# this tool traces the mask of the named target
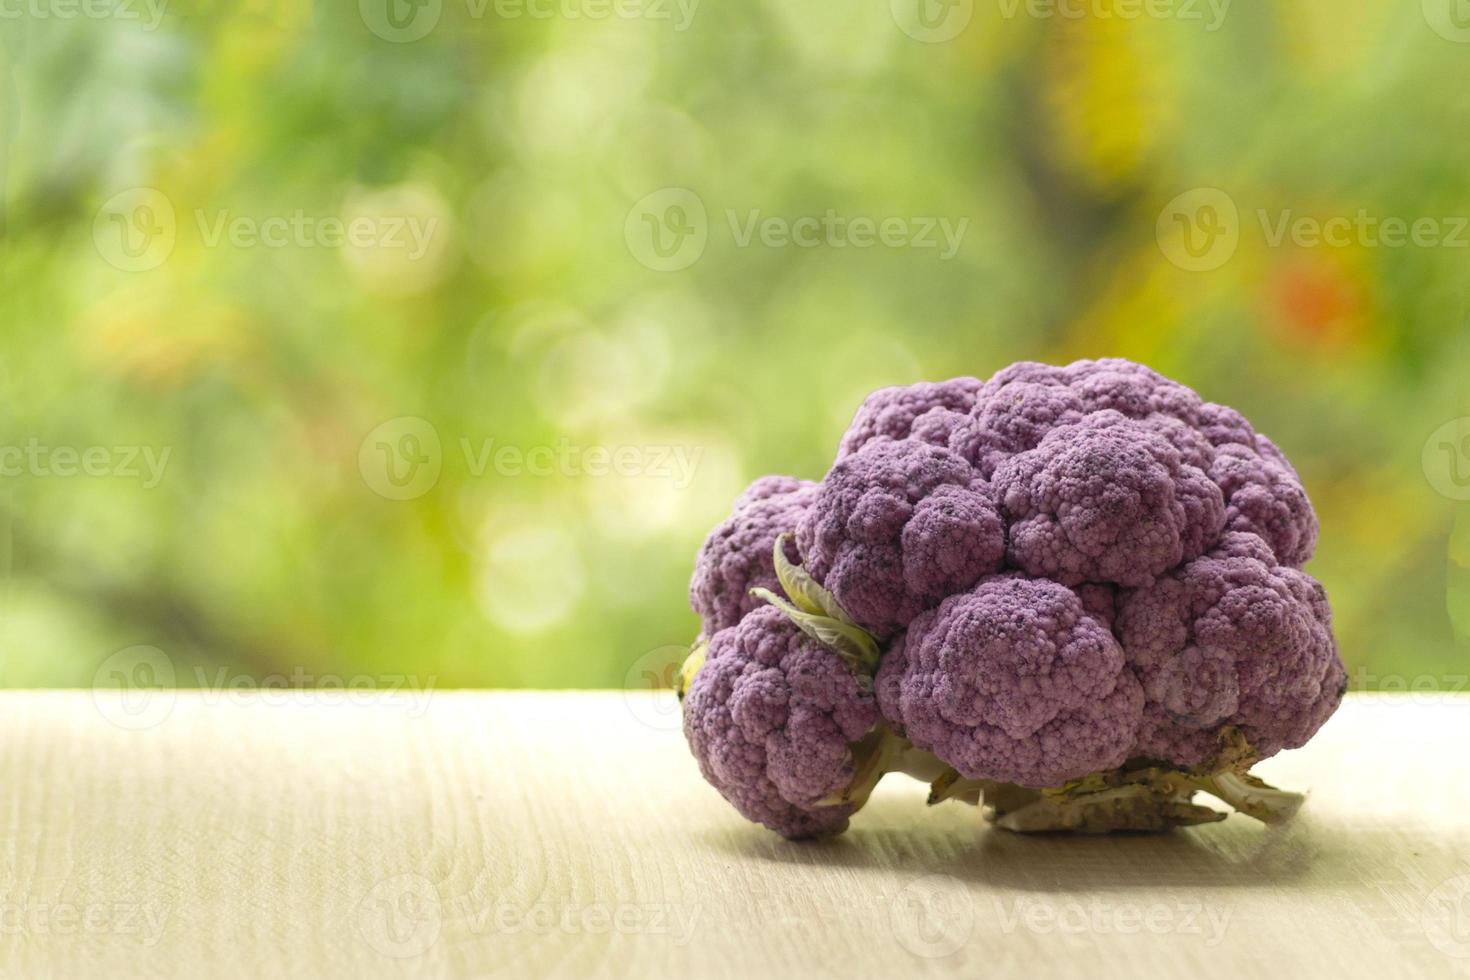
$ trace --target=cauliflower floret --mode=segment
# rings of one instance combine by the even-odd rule
[[[778,475],[758,478],[736,501],[731,516],[711,532],[698,553],[690,588],[690,605],[703,621],[703,635],[709,636],[736,623],[746,614],[763,604],[749,593],[752,588],[776,589],[777,583],[772,558],[774,543],[779,535],[794,532],[814,497],[816,484]],[[794,542],[788,542],[785,553],[794,562],[799,561]]]
[[[1058,426],[1080,421],[1084,413],[1083,401],[1075,392],[1060,383],[1049,384],[1021,381],[1004,386],[979,402],[973,414],[976,427],[984,436],[974,440],[978,451],[974,457],[983,472],[991,473],[1008,456],[1035,448],[1050,431]]]
[[[1197,429],[1213,446],[1218,447],[1228,444],[1237,444],[1249,447],[1255,446],[1256,434],[1250,423],[1237,411],[1227,406],[1211,403],[1203,403],[1198,413]]]
[[[1120,599],[1116,629],[1130,662],[1141,678],[1148,701],[1137,754],[1185,766],[1204,764],[1218,749],[1220,731],[1227,726],[1239,727],[1260,759],[1304,744],[1337,708],[1347,680],[1331,630],[1331,615],[1322,586],[1300,570],[1276,565],[1265,543],[1249,534],[1232,533],[1211,553]]]
[[[1202,401],[1193,390],[1160,374],[1147,366],[1121,358],[1076,361],[1062,369],[1071,386],[1081,397],[1089,411],[1115,410],[1128,417],[1138,419],[1157,413],[1169,415],[1191,426],[1197,425]]]
[[[1009,525],[1008,559],[1030,575],[1050,577],[1068,586],[1090,581],[1136,586],[1205,551],[1217,538],[1224,524],[1224,504],[1220,490],[1197,467],[1187,464],[1172,444],[1145,425],[1109,409],[1051,431],[1036,448],[1008,459],[995,473],[994,490]]]
[[[853,421],[842,439],[837,456],[839,460],[880,439],[904,440],[910,438],[915,420],[934,409],[946,409],[969,414],[984,383],[973,377],[961,377],[942,382],[922,382],[912,385],[883,388],[869,395],[859,408]]]
[[[1086,583],[1075,587],[1074,591],[1078,594],[1087,612],[1111,629],[1116,619],[1117,587],[1098,583]]]
[[[997,436],[982,425],[973,414],[942,408],[934,408],[915,419],[908,439],[951,451],[972,465],[981,477],[988,480],[996,465],[1008,455]]]
[[[1034,361],[1017,361],[1001,369],[985,382],[982,391],[982,396],[988,396],[1009,385],[1020,383],[1063,385],[1067,383],[1067,368]]]
[[[987,485],[965,460],[947,450],[917,442],[878,441],[838,461],[823,481],[798,531],[798,543],[808,571],[835,596],[839,604],[856,623],[883,640],[903,628],[915,615],[999,569],[1004,553],[1004,531]]]
[[[874,685],[884,714],[915,746],[928,750],[967,778],[1003,781],[1029,787],[1054,786],[1096,771],[1119,766],[1128,758],[1143,703],[1143,691],[1126,665],[1122,650],[1103,622],[1088,613],[1080,596],[1056,582],[1005,575],[987,579],[972,591],[949,598],[936,609],[918,616],[885,656]]]
[[[1258,535],[1267,543],[1281,564],[1299,568],[1313,555],[1318,534],[1317,517],[1294,469],[1270,440],[1257,435],[1254,448],[1234,443],[1223,445],[1218,449],[1210,473],[1226,497],[1226,528]]]
[[[683,730],[705,778],[745,816],[791,839],[842,832],[854,808],[850,806],[822,806],[821,801],[845,790],[854,779],[854,761],[849,746],[874,728],[880,719],[870,683],[860,679],[835,652],[804,634],[775,607],[766,606],[749,613],[738,624],[715,633],[683,702]]]

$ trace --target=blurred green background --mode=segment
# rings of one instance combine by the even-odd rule
[[[1135,357],[1244,412],[1294,459],[1322,518],[1322,544],[1309,570],[1328,586],[1354,687],[1463,686],[1470,618],[1470,443],[1466,285],[1470,267],[1470,15],[1454,0],[1217,1],[807,0],[363,0],[356,5],[259,0],[13,0],[0,11],[4,245],[0,250],[0,562],[4,685],[87,685],[113,652],[143,644],[165,651],[181,686],[286,673],[295,683],[407,673],[438,686],[635,686],[696,630],[684,594],[695,548],[748,480],[768,472],[819,478],[862,395],[880,385],[992,372],[1017,358]]]

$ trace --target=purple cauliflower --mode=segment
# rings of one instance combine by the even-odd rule
[[[1247,771],[1257,760],[1306,743],[1336,709],[1346,685],[1324,590],[1300,569],[1314,551],[1319,526],[1298,474],[1280,449],[1239,414],[1138,363],[1112,358],[1067,364],[1014,363],[983,382],[973,378],[884,389],[867,398],[842,440],[836,461],[818,485],[774,476],[756,482],[700,550],[690,594],[708,643],[684,665],[685,729],[705,776],[745,815],[790,837],[839,832],[885,772],[903,772],[931,783],[930,801],[985,802],[987,819],[1011,830],[1153,830],[1220,820],[1225,815],[1191,801],[1201,791],[1266,822],[1285,819],[1302,798],[1269,787]]]
[[[1228,725],[1240,729],[1259,759],[1304,744],[1337,708],[1347,681],[1331,630],[1331,614],[1323,588],[1298,569],[1276,565],[1267,544],[1250,534],[1230,533],[1219,548],[1145,587],[1128,593],[1119,603],[1116,631],[1149,699],[1135,754],[1184,766],[1201,766],[1218,751],[1220,731]]]
[[[1152,428],[1106,409],[1077,422],[1052,429],[1035,448],[1011,457],[995,472],[994,489],[1009,525],[1008,560],[1030,575],[1052,578],[1069,586],[1089,581],[1139,586],[1183,561],[1197,557],[1217,539],[1225,520],[1222,492],[1198,467],[1186,463],[1175,447]]]
[[[839,656],[802,632],[777,609],[769,606],[751,612],[735,625],[715,633],[683,701],[683,730],[705,778],[744,815],[791,839],[842,832],[854,807],[847,805],[823,805],[823,801],[848,789],[856,773],[850,745],[873,729],[880,719],[870,684],[852,672]]]
[[[690,587],[690,605],[703,621],[703,635],[710,636],[737,623],[747,613],[764,603],[750,594],[753,588],[776,589],[777,583],[772,560],[774,542],[780,534],[794,532],[815,495],[816,484],[786,477],[768,476],[756,480],[736,501],[731,516],[711,532],[699,551]],[[787,558],[798,560],[794,545],[787,547]]]
[[[1127,667],[1123,651],[1104,622],[1089,614],[1077,593],[1055,582],[1004,575],[987,579],[971,591],[947,598],[937,609],[919,615],[885,655],[875,684],[883,714],[917,747],[928,750],[967,778],[1001,781],[1028,787],[1048,787],[1122,764],[1130,755],[1144,700],[1139,683]]]
[[[988,487],[971,466],[953,452],[923,443],[878,441],[838,461],[822,483],[796,534],[807,571],[826,587],[853,620],[881,640],[902,629],[915,615],[999,569],[1004,553],[1004,532]]]

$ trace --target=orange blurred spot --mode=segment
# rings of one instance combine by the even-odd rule
[[[1277,334],[1290,343],[1335,348],[1356,346],[1364,343],[1366,330],[1365,323],[1369,310],[1368,298],[1358,276],[1352,274],[1345,262],[1313,255],[1302,255],[1270,271],[1266,287],[1266,302]]]

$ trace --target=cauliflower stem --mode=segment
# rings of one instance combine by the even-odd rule
[[[841,792],[821,801],[824,806],[853,806],[859,808],[864,805],[880,780],[889,773],[901,773],[925,783],[931,783],[941,778],[950,771],[947,765],[931,753],[916,747],[890,730],[886,724],[880,723],[870,734],[851,746],[854,762],[854,777],[850,785]]]
[[[1117,831],[1156,831],[1225,820],[1227,813],[1191,802],[1197,791],[1211,795],[1240,812],[1268,824],[1281,823],[1293,816],[1304,800],[1304,795],[1274,788],[1248,771],[1255,759],[1244,737],[1236,728],[1222,734],[1222,750],[1208,766],[1188,771],[1147,760],[1134,760],[1117,769],[1096,773],[1057,787],[1038,790],[986,780],[967,779],[951,768],[931,783],[930,805],[952,799],[983,806],[986,819],[998,827],[1023,833],[1060,831],[1106,833]]]
[[[1099,834],[1123,831],[1153,832],[1222,821],[1229,814],[1192,801],[1201,791],[1266,824],[1278,824],[1290,818],[1303,803],[1303,795],[1274,788],[1248,772],[1249,756],[1239,756],[1235,747],[1245,742],[1238,732],[1231,733],[1212,771],[1185,771],[1147,760],[1134,760],[1117,769],[1095,773],[1059,787],[1036,789],[990,780],[968,779],[925,750],[917,748],[882,724],[852,746],[855,777],[845,790],[821,801],[820,805],[862,808],[883,776],[897,772],[930,784],[929,805],[953,800],[982,807],[985,820],[1000,828],[1021,833],[1062,832]]]

